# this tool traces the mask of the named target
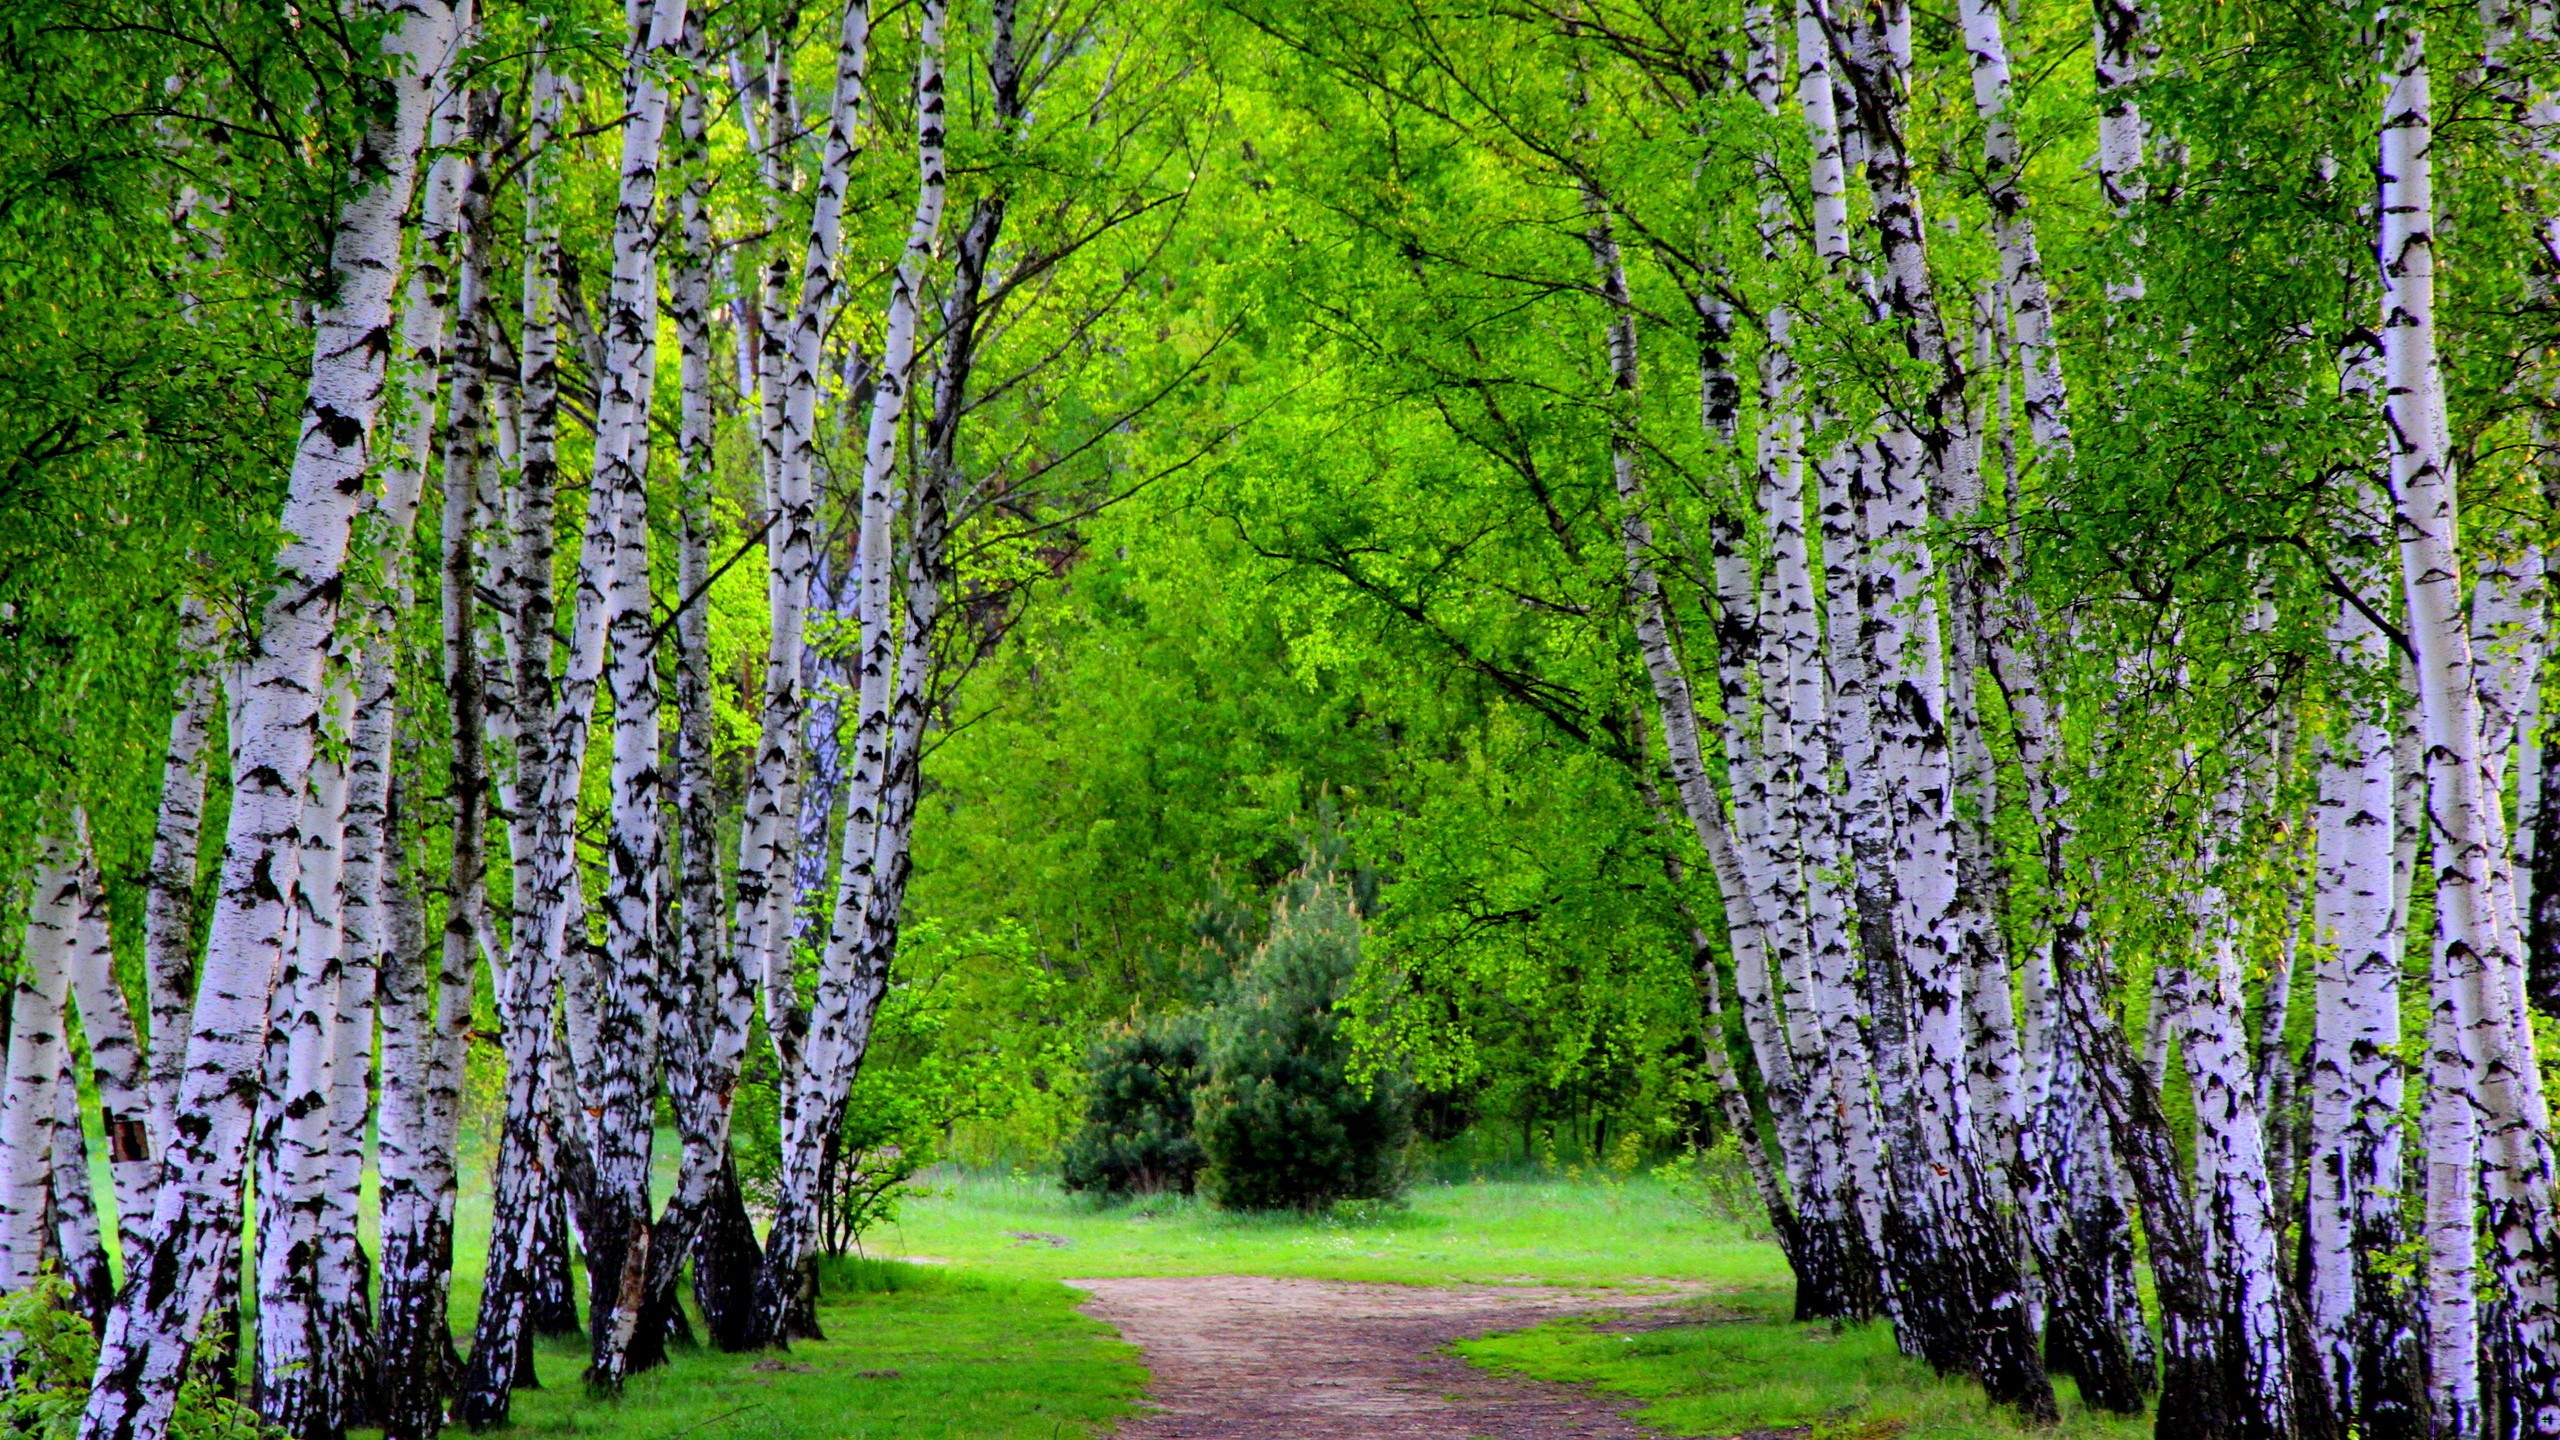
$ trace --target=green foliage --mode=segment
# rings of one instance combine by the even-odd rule
[[[1068,1190],[1097,1192],[1106,1195],[1191,1194],[1205,1155],[1193,1134],[1194,1092],[1204,1077],[1207,1031],[1202,1017],[1185,1011],[1146,1024],[1117,1026],[1096,1043],[1088,1063],[1086,1124],[1067,1145],[1062,1158],[1063,1183]]]
[[[1313,873],[1291,887],[1278,904],[1271,929],[1225,1003],[1210,1018],[1207,1080],[1198,1093],[1196,1131],[1208,1164],[1206,1188],[1219,1205],[1235,1210],[1313,1209],[1346,1199],[1390,1199],[1403,1188],[1412,1124],[1412,1088],[1399,1072],[1382,1071],[1360,1080],[1350,1074],[1351,1046],[1335,1010],[1359,965],[1362,924],[1343,882]]]
[[[1418,1181],[1399,1202],[1352,1201],[1316,1210],[1228,1211],[1198,1197],[1159,1196],[1131,1205],[1097,1206],[1044,1175],[948,1172],[936,1178],[935,1193],[906,1207],[889,1247],[947,1262],[964,1272],[1068,1278],[1081,1276],[1248,1274],[1408,1284],[1515,1281],[1529,1275],[1555,1284],[1614,1285],[1669,1278],[1751,1290],[1784,1289],[1789,1273],[1776,1247],[1746,1237],[1669,1187],[1642,1175],[1622,1181]]]
[[[913,926],[903,938],[828,1171],[824,1233],[830,1250],[856,1244],[871,1227],[894,1219],[917,1174],[957,1149],[975,1159],[994,1141],[1053,1146],[1073,1103],[1075,1035],[1059,1022],[1058,985],[1037,963],[1019,926],[959,934],[930,921]]]
[[[97,1343],[88,1321],[72,1308],[73,1294],[68,1282],[48,1268],[29,1289],[0,1297],[0,1374],[7,1375],[6,1389],[0,1389],[0,1412],[12,1431],[38,1440],[70,1440],[77,1434],[97,1361]],[[172,1440],[282,1440],[282,1432],[264,1424],[254,1410],[217,1391],[211,1382],[222,1349],[216,1336],[203,1337],[177,1399],[170,1426]]]

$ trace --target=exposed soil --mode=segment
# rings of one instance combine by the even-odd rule
[[[1685,1288],[1646,1293],[1511,1286],[1420,1287],[1235,1276],[1071,1280],[1095,1298],[1083,1308],[1139,1347],[1153,1376],[1149,1397],[1156,1409],[1122,1425],[1123,1440],[1629,1440],[1649,1435],[1622,1415],[1631,1403],[1583,1387],[1542,1383],[1488,1372],[1441,1351],[1454,1341],[1523,1328],[1568,1315],[1609,1312],[1642,1327],[1695,1293]]]

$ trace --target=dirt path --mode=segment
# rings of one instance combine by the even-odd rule
[[[1417,1287],[1232,1276],[1069,1280],[1095,1297],[1084,1308],[1140,1347],[1153,1377],[1149,1398],[1157,1410],[1122,1425],[1123,1440],[1585,1440],[1635,1440],[1646,1433],[1619,1414],[1626,1404],[1579,1387],[1545,1384],[1486,1372],[1439,1351],[1454,1341],[1582,1313],[1658,1311],[1687,1297],[1678,1293],[1635,1294],[1522,1286]]]

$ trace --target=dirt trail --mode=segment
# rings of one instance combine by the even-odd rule
[[[1632,1405],[1580,1387],[1540,1383],[1487,1372],[1439,1351],[1453,1341],[1600,1310],[1641,1315],[1677,1304],[1688,1295],[1501,1286],[1418,1287],[1233,1276],[1068,1280],[1095,1297],[1084,1308],[1140,1347],[1153,1377],[1148,1398],[1158,1409],[1122,1425],[1123,1440],[1586,1440],[1634,1440],[1647,1434],[1619,1413]]]

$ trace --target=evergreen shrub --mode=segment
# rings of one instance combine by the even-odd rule
[[[1226,1000],[1209,1018],[1208,1075],[1196,1100],[1196,1132],[1207,1161],[1204,1183],[1215,1204],[1234,1210],[1318,1209],[1342,1200],[1391,1199],[1402,1190],[1414,1119],[1411,1085],[1391,1071],[1356,1080],[1349,1072],[1351,1042],[1333,1008],[1349,988],[1360,959],[1362,924],[1348,887],[1330,878],[1302,877],[1279,902],[1270,930]]]
[[[1089,1061],[1089,1095],[1085,1125],[1065,1148],[1062,1169],[1065,1188],[1114,1196],[1161,1193],[1192,1194],[1203,1162],[1203,1150],[1193,1135],[1194,1092],[1202,1080],[1206,1032],[1199,1016],[1184,1012],[1141,1026],[1123,1026],[1106,1035],[1094,1048]]]

